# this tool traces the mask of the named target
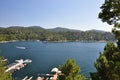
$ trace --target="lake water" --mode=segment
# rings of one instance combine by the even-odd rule
[[[73,58],[75,59],[77,64],[79,65],[81,69],[81,73],[86,76],[89,77],[89,72],[95,72],[94,63],[99,56],[99,52],[102,52],[106,43],[97,43],[99,42],[93,43],[88,43],[74,42],[56,43],[51,43],[35,42],[29,41],[31,42],[18,42],[10,43],[0,44],[0,54],[9,60],[9,63],[13,63],[15,60],[20,59],[32,59],[32,63],[28,64],[27,66],[20,70],[15,72],[13,76],[16,77],[17,80],[20,80],[26,76],[34,76],[32,77],[36,78],[38,74],[50,73],[51,69],[55,67],[57,67],[61,64],[64,64],[67,59],[69,58]],[[25,49],[20,49],[15,47],[17,46],[23,46],[27,48]]]

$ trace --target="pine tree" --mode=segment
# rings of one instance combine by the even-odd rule
[[[114,34],[117,40],[117,43],[115,44],[112,42],[107,43],[107,44],[104,49],[104,52],[99,54],[101,55],[100,56],[95,63],[95,68],[96,66],[97,72],[95,73],[91,73],[91,76],[92,80],[120,80],[120,29],[119,31],[120,25],[120,0],[105,0],[104,4],[101,7],[102,10],[101,11],[99,14],[99,18],[104,22],[106,22],[110,25],[113,25],[114,27],[112,31]]]
[[[60,66],[60,70],[62,71],[62,75],[59,76],[59,80],[85,80],[84,76],[82,75],[80,75],[80,68],[76,63],[74,59],[68,59],[65,64],[64,64]]]

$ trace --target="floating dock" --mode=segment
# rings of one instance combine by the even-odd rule
[[[11,64],[7,66],[9,68],[4,71],[7,72],[14,72],[15,70],[19,70],[27,65],[27,64],[32,62],[32,60],[28,59],[25,60],[21,59],[20,60],[16,60],[16,62]]]

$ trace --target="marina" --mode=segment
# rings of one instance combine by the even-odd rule
[[[14,71],[13,76],[14,79],[17,80],[21,80],[25,77],[28,76],[29,79],[32,75],[33,77],[33,79],[31,80],[36,80],[38,76],[39,77],[42,77],[37,75],[40,74],[50,74],[52,68],[57,67],[58,69],[59,65],[64,64],[67,58],[75,58],[77,63],[80,67],[81,69],[81,73],[87,77],[89,77],[89,72],[91,72],[95,71],[94,65],[93,65],[97,57],[99,57],[99,52],[102,52],[106,43],[87,43],[75,42],[57,43],[49,43],[45,44],[42,42],[33,42],[29,41],[31,42],[19,42],[11,43],[1,44],[0,47],[2,51],[1,55],[2,55],[6,58],[4,59],[8,59],[10,65],[12,63],[18,63],[14,61],[17,60],[24,59],[24,62],[27,59],[31,59],[32,61],[32,63],[25,65],[25,67],[18,69],[11,71],[12,72]],[[26,50],[16,48],[16,46],[23,46],[27,48],[28,49],[24,49]]]
[[[27,65],[27,64],[32,62],[32,60],[28,59],[25,60],[21,59],[20,60],[16,60],[15,63],[9,64],[7,67],[9,68],[4,71],[7,72],[13,72],[17,70],[19,70]]]

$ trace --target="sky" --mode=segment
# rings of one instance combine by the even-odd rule
[[[24,27],[33,26],[40,26],[44,28],[51,28],[60,27],[72,29],[83,30],[83,31],[88,30],[94,29],[107,31],[111,31],[112,27],[113,26],[109,26],[107,23],[103,23],[98,17],[98,15],[101,10],[100,11],[100,7],[104,2],[104,0],[0,0],[0,27],[18,26],[26,26]]]

